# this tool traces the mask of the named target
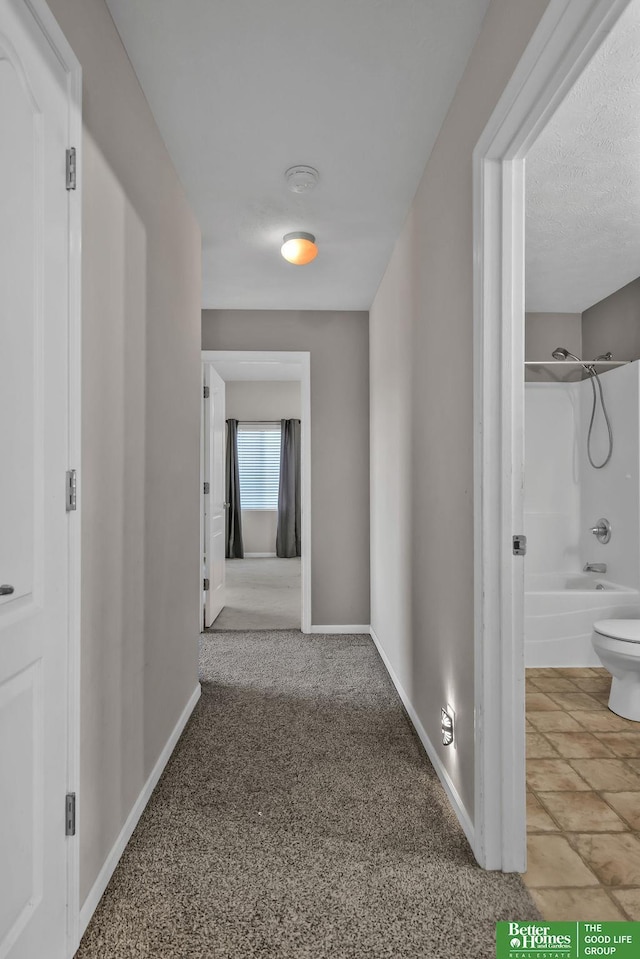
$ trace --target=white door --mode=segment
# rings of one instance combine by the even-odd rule
[[[208,586],[204,591],[203,603],[205,628],[213,623],[225,605],[225,554],[226,532],[225,477],[225,383],[215,369],[210,364],[204,364],[204,386],[209,395],[204,398],[203,437],[203,475],[204,489],[210,491],[203,494],[203,577]]]
[[[0,585],[0,870],[0,959],[63,959],[66,953],[67,843],[65,836],[65,797],[67,773],[68,645],[68,517],[65,508],[65,473],[68,467],[69,414],[68,403],[68,233],[69,201],[65,180],[65,153],[68,146],[69,79],[25,0],[0,0]]]

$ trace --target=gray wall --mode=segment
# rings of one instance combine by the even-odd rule
[[[552,351],[557,347],[563,347],[578,356],[582,356],[582,315],[578,313],[529,313],[525,314],[525,359],[535,361],[552,359]]]
[[[278,420],[284,418],[301,418],[301,394],[299,381],[227,381],[225,390],[226,418],[234,418],[240,420]]]
[[[492,0],[469,62],[429,160],[412,207],[371,310],[371,364],[372,624],[392,667],[450,775],[468,813],[473,818],[474,780],[473,388],[473,326],[472,151],[547,4],[547,0]],[[457,713],[457,750],[440,746],[440,706],[448,701]]]
[[[640,277],[582,313],[582,332],[584,355],[592,358],[611,350],[615,359],[624,359],[635,360],[640,359]]]
[[[198,228],[104,0],[49,0],[50,6],[84,68],[84,167],[80,182],[83,200],[82,441],[82,695],[80,815],[81,898],[83,902],[197,683],[199,612],[200,236]]]
[[[369,373],[368,316],[365,312],[265,311],[205,310],[202,314],[202,346],[203,350],[308,351],[311,355],[312,555],[312,624],[317,625],[366,624],[370,623],[369,596]]]

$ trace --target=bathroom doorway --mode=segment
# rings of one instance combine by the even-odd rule
[[[580,116],[579,98],[590,74],[615,38],[616,25],[633,30],[638,3],[552,0],[537,30],[474,153],[476,281],[475,291],[476,581],[476,817],[480,836],[476,853],[485,867],[524,872],[527,867],[525,749],[525,616],[534,617],[535,593],[561,594],[568,604],[581,592],[614,616],[632,609],[640,616],[640,605],[634,605],[639,584],[605,580],[602,567],[607,561],[592,547],[605,513],[595,515],[586,531],[575,498],[570,519],[564,508],[541,509],[541,498],[565,465],[575,479],[582,455],[598,463],[607,456],[607,429],[602,435],[602,406],[597,406],[598,433],[587,446],[591,388],[603,388],[613,420],[617,389],[606,387],[605,377],[634,378],[633,363],[620,368],[599,366],[600,385],[580,360],[595,328],[582,316],[635,280],[633,273],[586,302],[569,307],[565,301],[535,303],[531,284],[538,269],[540,291],[559,294],[551,273],[562,264],[561,276],[580,289],[602,271],[602,261],[582,274],[571,273],[565,256],[553,255],[545,265],[554,229],[563,230],[558,213],[568,184],[554,194],[553,175],[561,166],[562,147],[568,142],[553,127],[566,105],[574,105],[573,132],[579,136],[595,126],[596,118]],[[546,754],[531,760],[543,764],[565,763],[577,777],[578,791],[603,800],[603,791],[576,770],[575,764],[623,762],[631,780],[636,758],[596,754],[607,747],[594,728],[583,727],[571,708],[605,716],[608,678],[590,647],[591,626],[576,645],[588,661],[571,665],[556,649],[557,661],[529,675],[529,701],[535,713],[565,713],[565,729],[544,729],[528,720],[529,741]],[[597,891],[604,874],[596,858],[606,846],[596,836],[581,850],[561,834],[561,812],[541,803],[537,822],[552,823],[544,842],[556,866],[565,859],[568,874],[575,866],[575,885]],[[536,447],[535,414],[525,434],[525,310],[530,314],[527,341],[530,382],[542,395],[538,437],[548,465],[527,485],[528,450]],[[565,254],[582,252],[604,240],[613,245],[624,221],[618,221],[613,233],[583,225],[574,242],[565,235]],[[553,407],[553,393],[576,394],[563,402],[563,415],[573,408],[573,435],[563,442],[559,411]],[[569,792],[569,781],[535,778],[535,795]],[[587,216],[612,191],[590,192],[584,181],[580,211]],[[562,757],[559,747],[582,737],[594,756]],[[614,121],[620,91],[609,88],[609,102],[597,119]],[[629,917],[628,907],[603,890],[611,917]],[[614,344],[585,355],[591,360],[610,351],[622,359],[634,359]],[[538,206],[532,206],[537,147],[541,193]],[[637,841],[632,824],[619,811],[620,832]],[[572,362],[576,379],[558,390],[560,366],[566,375]],[[569,163],[572,176],[580,183],[579,150]],[[545,570],[541,564],[555,548],[557,570]],[[536,251],[529,225],[538,225],[543,240]],[[534,589],[525,590],[525,574],[541,576]],[[541,639],[535,654],[550,655],[550,644]],[[578,319],[557,315],[552,320],[535,314],[580,314]],[[569,355],[556,359],[551,355],[561,347]],[[539,867],[540,858],[532,855],[532,872]],[[569,338],[580,326],[581,342]],[[571,495],[566,485],[560,490],[566,501]],[[546,133],[550,150],[541,155]],[[555,669],[574,670],[574,674],[551,672]],[[584,514],[591,511],[585,495]],[[560,590],[558,574],[565,576]]]

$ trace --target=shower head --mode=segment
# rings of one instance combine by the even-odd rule
[[[581,363],[583,362],[580,358],[571,353],[564,348],[558,346],[552,353],[553,359],[563,361],[570,359],[574,360]]]

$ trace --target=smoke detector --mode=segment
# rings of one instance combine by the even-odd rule
[[[285,179],[289,190],[294,193],[301,194],[311,192],[317,185],[319,178],[318,172],[315,168],[304,165],[296,165],[285,171]]]

